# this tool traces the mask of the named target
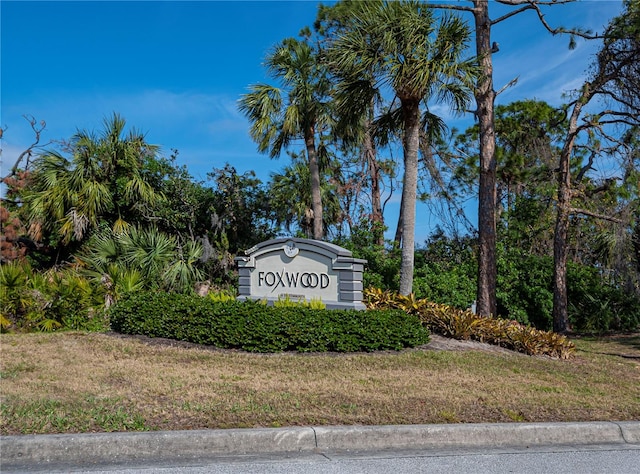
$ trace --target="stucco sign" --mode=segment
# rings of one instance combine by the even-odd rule
[[[293,238],[279,238],[260,243],[245,252],[246,256],[236,258],[239,270],[239,298],[263,299],[273,301],[287,297],[293,300],[302,300],[321,299],[328,309],[348,308],[359,309],[365,308],[362,302],[362,276],[365,260],[353,258],[351,252],[334,244],[316,240]]]

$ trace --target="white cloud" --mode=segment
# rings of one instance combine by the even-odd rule
[[[43,140],[68,139],[79,129],[99,131],[105,118],[116,112],[127,120],[127,124],[147,134],[147,141],[162,145],[164,153],[168,155],[171,148],[179,149],[181,158],[191,161],[190,153],[194,156],[196,164],[209,161],[224,148],[232,148],[247,160],[256,155],[254,146],[247,135],[248,122],[237,110],[237,98],[228,95],[170,91],[157,89],[126,93],[101,92],[97,94],[69,92],[48,92],[46,96],[35,100],[30,104],[3,104],[3,118],[8,121],[8,129],[5,135],[5,162],[17,157],[15,150],[24,150],[33,140],[33,133],[21,115],[28,112],[39,120],[46,119],[47,127],[43,134]]]
[[[550,38],[533,46],[525,52],[519,51],[500,57],[496,54],[495,63],[495,88],[499,90],[510,81],[517,77],[517,83],[503,92],[499,98],[502,103],[528,98],[535,98],[559,105],[562,101],[562,94],[578,87],[584,80],[586,76],[585,72],[589,64],[590,47],[580,46],[575,50],[561,49],[567,47],[565,43],[554,38]]]
[[[600,41],[576,38],[576,49],[569,50],[569,34],[552,35],[544,28],[536,15],[531,12],[524,12],[496,25],[492,32],[492,40],[500,42],[500,51],[493,56],[494,64],[494,86],[498,90],[514,78],[519,77],[517,85],[506,90],[499,98],[499,103],[505,103],[526,98],[534,98],[558,105],[564,101],[562,94],[577,88],[583,83],[593,57],[600,45]],[[622,2],[612,1],[584,1],[572,4],[549,6],[544,10],[545,18],[551,27],[581,28],[600,33],[611,17],[622,10]]]

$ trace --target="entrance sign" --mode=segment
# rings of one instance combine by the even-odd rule
[[[291,301],[321,299],[328,309],[365,309],[362,299],[362,274],[366,260],[352,258],[352,252],[336,245],[317,240],[294,238],[279,238],[263,242],[246,251],[244,256],[235,258],[239,269],[239,299],[256,299],[274,301],[288,297]]]

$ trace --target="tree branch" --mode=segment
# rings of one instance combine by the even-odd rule
[[[46,128],[46,122],[43,120],[38,124],[36,120],[33,116],[29,115],[22,115],[29,123],[35,135],[35,141],[25,150],[19,155],[10,172],[7,176],[3,177],[2,180],[16,175],[20,164],[25,157],[30,157],[34,149],[40,146],[47,146],[45,145],[39,145],[40,140],[41,136],[41,132]]]
[[[616,177],[612,177],[614,178],[609,178],[605,179],[604,183],[596,188],[589,190],[585,191],[585,195],[590,198],[600,193],[608,191],[615,185],[616,181],[621,178]]]
[[[596,150],[592,150],[592,151],[589,157],[588,162],[586,165],[581,168],[576,178],[576,182],[579,183],[581,182],[586,172],[590,169],[592,169],[592,166],[595,158],[599,152],[601,150],[597,149]]]
[[[581,214],[592,217],[620,224],[624,224],[626,222],[622,220],[611,216],[610,216],[597,213],[583,209],[575,208],[571,208],[571,212],[575,214]]]
[[[428,8],[442,9],[462,11],[473,12],[473,7],[467,6],[456,5],[446,4],[434,4],[428,3],[424,5]]]
[[[527,10],[530,10],[534,7],[530,5],[526,5],[510,12],[496,19],[491,21],[492,26],[518,14]],[[516,4],[511,2],[499,1],[498,3],[506,4],[507,5],[516,6]]]
[[[527,0],[531,8],[535,10],[541,23],[552,35],[563,34],[568,34],[578,36],[587,39],[600,39],[605,37],[601,35],[593,35],[586,31],[582,31],[578,29],[567,29],[563,27],[556,28],[552,28],[546,20],[544,13],[540,10],[540,5],[545,5],[566,3],[570,3],[570,1],[558,2],[537,2],[534,0]]]
[[[516,85],[519,79],[519,76],[516,76],[515,78],[510,81],[510,82],[503,86],[500,90],[495,93],[496,97],[506,90],[507,89]]]

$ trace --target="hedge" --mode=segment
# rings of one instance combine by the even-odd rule
[[[358,311],[354,310],[328,310],[299,307],[277,308],[253,301],[216,302],[208,298],[174,293],[145,292],[129,295],[121,300],[110,309],[110,319],[112,330],[120,333],[172,339],[230,349],[239,349],[252,352],[275,352],[288,351],[311,352],[367,352],[379,350],[398,350],[427,343],[429,339],[429,331],[422,326],[418,317],[396,309]]]

